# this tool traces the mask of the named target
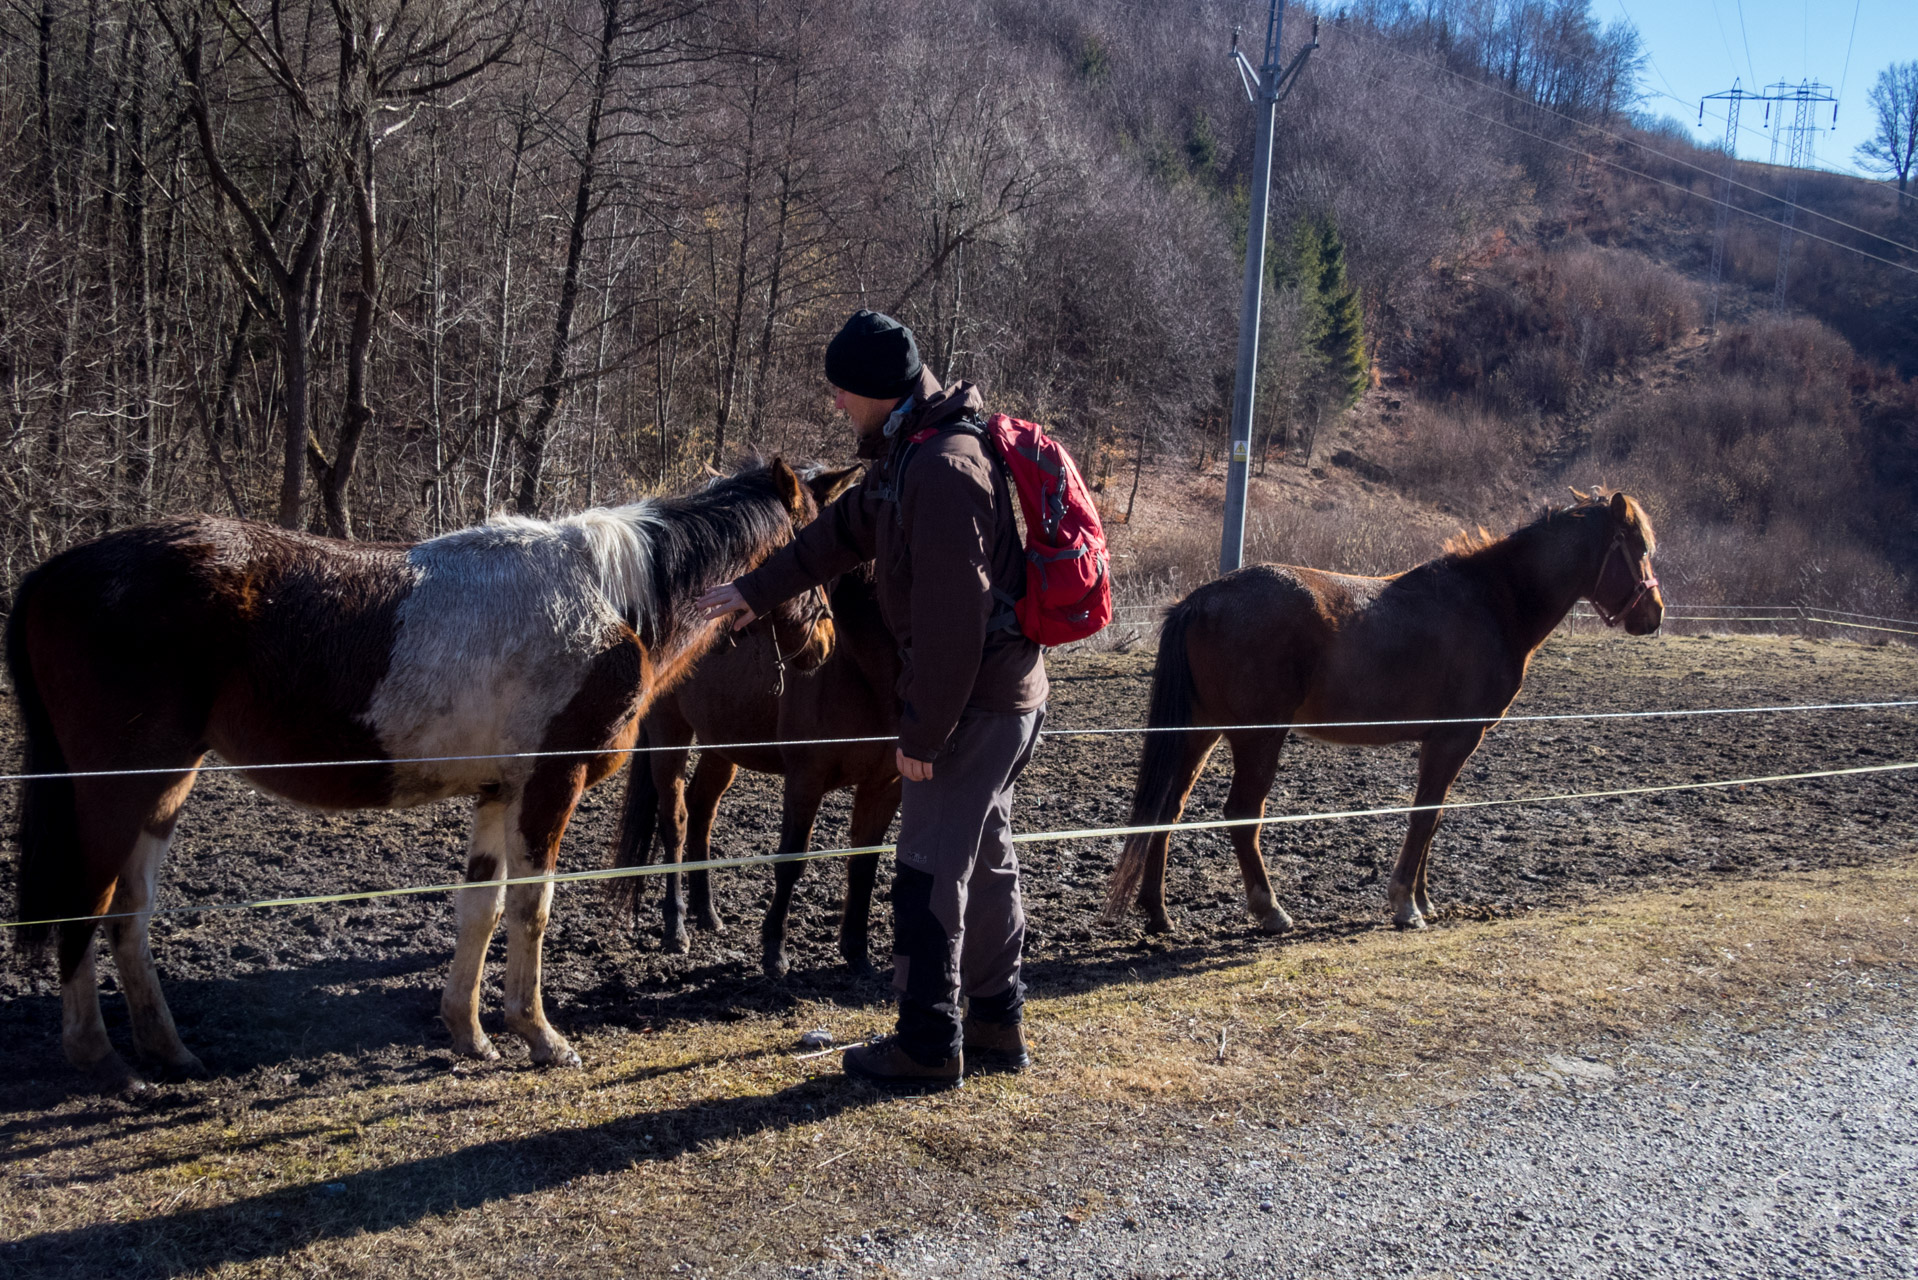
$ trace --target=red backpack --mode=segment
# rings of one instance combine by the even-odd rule
[[[1037,424],[994,413],[983,426],[967,418],[945,429],[967,430],[981,436],[997,454],[1019,498],[1026,530],[1027,581],[1025,591],[994,623],[1014,625],[1040,646],[1053,647],[1089,637],[1109,624],[1112,617],[1109,554],[1098,511],[1081,474],[1067,450]],[[941,429],[933,427],[912,436],[913,447]]]

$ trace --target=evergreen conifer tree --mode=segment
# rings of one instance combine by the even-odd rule
[[[1348,279],[1342,240],[1330,218],[1318,219],[1315,236],[1318,260],[1317,281],[1318,308],[1321,318],[1316,346],[1323,363],[1323,373],[1334,404],[1341,411],[1354,403],[1370,381],[1362,314],[1357,290]]]

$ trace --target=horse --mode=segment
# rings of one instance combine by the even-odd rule
[[[202,759],[212,750],[263,791],[314,809],[398,808],[469,795],[476,803],[465,874],[470,882],[550,873],[579,796],[625,761],[647,701],[682,677],[722,633],[692,606],[699,593],[754,567],[818,512],[811,490],[778,458],[681,496],[545,520],[506,516],[412,545],[343,542],[242,520],[193,515],[114,532],[56,555],[22,579],[7,626],[7,658],[25,727],[28,780],[22,805],[17,893],[23,920],[22,944],[43,951],[57,929],[65,1053],[71,1063],[112,1089],[146,1087],[108,1041],[98,1001],[92,938],[103,915],[128,1006],[137,1055],[169,1074],[205,1075],[201,1061],[182,1044],[153,967],[147,932],[160,865]],[[579,1056],[547,1020],[540,995],[540,950],[553,890],[549,883],[465,888],[457,898],[458,942],[440,1005],[457,1053],[487,1060],[499,1055],[477,1021],[484,953],[504,910],[508,920],[505,1019],[539,1064],[578,1065]],[[823,592],[790,603],[772,624],[802,665],[824,660],[833,638]]]
[[[808,850],[817,813],[827,792],[850,785],[854,790],[849,839],[854,848],[882,842],[900,803],[901,786],[893,751],[898,725],[897,685],[901,668],[896,643],[881,618],[869,570],[842,576],[830,591],[836,641],[831,659],[801,676],[783,670],[774,637],[758,635],[758,623],[740,634],[737,646],[714,648],[676,689],[653,702],[641,729],[641,743],[650,750],[630,774],[615,865],[632,867],[647,862],[656,829],[666,863],[707,859],[717,807],[741,768],[783,776],[782,821],[777,853]],[[868,927],[878,854],[850,857],[837,948],[855,974],[869,974]],[[763,971],[775,979],[788,973],[787,928],[791,896],[808,863],[797,860],[775,864],[775,892],[761,927]],[[663,929],[666,950],[684,953],[688,945],[680,876],[667,876]],[[692,871],[691,914],[706,929],[722,929],[705,871]],[[688,791],[683,769],[695,737],[701,754]],[[792,739],[880,739],[800,745]],[[725,743],[788,742],[785,746],[731,747]]]
[[[1436,913],[1428,891],[1427,859],[1446,793],[1490,727],[1502,717],[1520,690],[1532,655],[1580,598],[1588,599],[1605,622],[1636,636],[1654,633],[1662,621],[1663,601],[1650,565],[1656,537],[1642,506],[1628,495],[1594,496],[1575,492],[1577,504],[1545,514],[1501,540],[1481,533],[1448,543],[1446,555],[1391,577],[1365,577],[1273,564],[1250,566],[1213,580],[1171,607],[1162,626],[1149,703],[1148,732],[1136,779],[1131,825],[1177,823],[1200,771],[1221,736],[1230,744],[1234,769],[1224,815],[1246,823],[1231,830],[1251,912],[1266,933],[1283,933],[1293,921],[1274,899],[1259,845],[1259,823],[1290,725],[1322,741],[1356,747],[1420,742],[1416,808],[1390,881],[1389,902],[1397,927],[1420,928]],[[1129,835],[1109,883],[1105,918],[1116,922],[1135,896],[1152,933],[1171,929],[1163,891],[1170,832]]]

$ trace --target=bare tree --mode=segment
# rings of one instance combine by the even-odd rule
[[[306,463],[311,459],[320,474],[327,524],[336,537],[351,533],[345,492],[370,411],[365,398],[365,368],[378,296],[377,151],[419,103],[472,77],[505,56],[517,31],[514,9],[497,1],[414,7],[401,0],[332,0],[329,24],[308,10],[300,22],[273,3],[151,0],[178,60],[200,155],[220,204],[219,224],[237,217],[239,229],[221,236],[221,259],[275,335],[282,362],[282,466],[278,518],[285,527],[300,526]],[[350,204],[359,252],[351,334],[347,342],[345,406],[330,459],[312,428],[311,358],[335,216],[342,193]],[[248,153],[227,116],[262,91],[276,96],[278,125]],[[269,187],[253,176],[262,167],[273,176]]]
[[[1873,114],[1874,135],[1856,149],[1859,160],[1866,168],[1891,175],[1896,180],[1901,208],[1912,196],[1908,188],[1915,160],[1918,156],[1918,61],[1893,64],[1881,71],[1869,93],[1869,101]]]

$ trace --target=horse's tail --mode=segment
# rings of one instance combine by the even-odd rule
[[[23,785],[19,827],[20,858],[17,868],[18,919],[32,921],[87,915],[92,909],[80,859],[76,796],[72,780],[64,775],[68,767],[26,649],[26,623],[42,571],[27,574],[16,593],[6,630],[6,661],[25,730],[24,772],[30,775]],[[14,930],[19,947],[30,953],[42,952],[53,936],[54,925],[30,924]],[[92,922],[83,926],[90,936]]]
[[[1129,825],[1156,825],[1169,821],[1189,779],[1181,777],[1181,735],[1164,731],[1192,724],[1195,696],[1188,660],[1187,633],[1195,615],[1190,603],[1183,602],[1171,609],[1162,625],[1149,702],[1148,729],[1140,761]],[[1154,837],[1151,833],[1128,835],[1112,875],[1103,914],[1107,923],[1120,919],[1131,906],[1141,887]]]
[[[624,802],[616,840],[614,865],[615,869],[642,866],[649,862],[658,824],[659,792],[653,777],[651,753],[645,750],[650,744],[647,732],[642,723],[631,760]],[[609,894],[617,905],[636,909],[639,901],[639,876],[628,876],[609,881]]]

